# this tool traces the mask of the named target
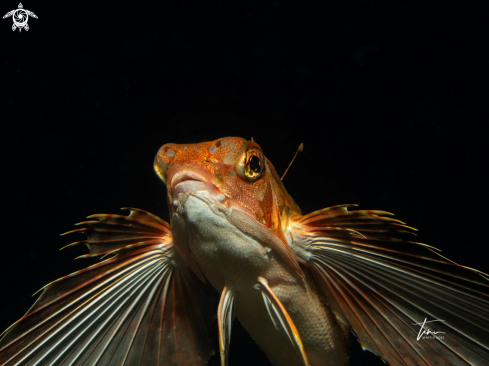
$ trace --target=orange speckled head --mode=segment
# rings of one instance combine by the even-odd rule
[[[185,180],[196,180],[212,184],[216,191],[222,194],[235,205],[237,205],[254,216],[261,223],[270,228],[279,229],[281,218],[285,210],[299,212],[299,208],[287,193],[270,162],[265,158],[259,145],[254,142],[236,137],[228,137],[196,144],[165,144],[159,150],[155,158],[154,167],[157,174],[167,185],[169,203],[173,202],[172,187]]]

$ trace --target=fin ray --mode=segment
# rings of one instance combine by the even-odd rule
[[[231,335],[232,324],[235,316],[234,311],[234,299],[235,295],[233,290],[229,288],[229,286],[225,285],[222,292],[218,308],[218,318],[219,338],[220,352],[221,366],[225,366],[228,365],[229,347]]]
[[[304,349],[303,344],[297,329],[284,306],[270,288],[266,279],[262,277],[258,277],[258,282],[265,304],[274,324],[277,329],[279,329],[278,324],[280,324],[280,328],[284,331],[294,347],[300,355],[303,363],[305,366],[309,365],[308,359]]]
[[[394,239],[389,236],[403,230],[415,230],[400,221],[381,215],[392,215],[386,212],[373,210],[348,211],[349,205],[339,205],[294,218],[291,231],[293,238],[291,247],[299,261],[312,271],[334,313],[344,323],[350,326],[363,347],[370,350],[392,364],[400,365],[407,364],[476,364],[489,363],[489,282],[485,281],[484,273],[457,264],[438,254],[435,248],[424,244]],[[440,332],[438,337],[416,339],[424,319],[439,320],[428,324],[427,329]]]
[[[208,328],[215,314],[210,303],[209,288],[196,277],[174,249],[171,233],[168,224],[155,216],[138,209],[131,209],[129,216],[113,215],[93,215],[89,217],[100,221],[89,221],[82,232],[86,234],[90,255],[116,254],[101,262],[48,284],[41,295],[25,316],[5,331],[0,344],[0,365],[95,365],[172,365],[180,362],[187,365],[200,365],[206,362],[213,352],[208,333]]]

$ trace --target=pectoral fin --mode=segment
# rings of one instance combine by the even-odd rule
[[[489,282],[483,273],[451,262],[437,253],[435,248],[423,244],[389,238],[395,231],[409,231],[413,229],[390,217],[383,211],[348,211],[349,204],[320,210],[301,217],[292,225],[293,243],[292,248],[303,264],[308,266],[315,275],[318,284],[324,291],[327,301],[338,318],[351,327],[363,347],[370,350],[393,365],[474,365],[489,364]],[[432,322],[426,324],[425,330],[438,333],[436,338],[431,332],[430,337],[417,339],[422,332],[421,327],[425,319]]]
[[[285,332],[292,344],[301,356],[304,365],[309,365],[306,353],[305,352],[302,341],[296,327],[285,308],[277,297],[270,288],[266,279],[260,276],[258,279],[259,286],[264,300],[265,305],[272,320],[277,330],[282,330]]]
[[[232,324],[234,320],[234,299],[235,295],[232,289],[225,285],[222,292],[218,308],[218,317],[219,339],[220,353],[221,365],[224,366],[228,364],[229,346],[231,336]]]
[[[173,247],[171,233],[166,222],[144,211],[132,209],[129,216],[111,215],[92,215],[87,228],[79,229],[89,237],[84,243],[90,247],[90,256],[106,254],[111,258],[48,284],[39,298],[26,315],[8,329],[0,343],[0,365],[144,365],[203,365],[213,353],[207,330],[213,318],[213,311],[206,293],[206,288],[178,256]]]

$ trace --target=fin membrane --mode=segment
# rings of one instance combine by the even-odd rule
[[[328,208],[300,217],[294,224],[292,248],[314,274],[317,282],[324,291],[327,301],[338,318],[351,327],[364,349],[368,349],[393,365],[439,365],[489,364],[489,282],[485,274],[450,261],[438,254],[437,249],[424,244],[393,239],[389,235],[413,229],[387,215],[393,215],[383,211],[349,211],[350,204]]]
[[[210,304],[207,289],[178,256],[173,247],[171,232],[168,224],[154,215],[138,209],[131,209],[129,216],[113,215],[89,215],[88,227],[76,231],[84,232],[89,239],[80,243],[87,244],[90,250],[89,256],[105,255],[109,257],[101,262],[48,284],[39,298],[26,315],[4,332],[4,336],[0,343],[0,365],[176,365],[204,365],[213,352],[208,333],[208,328],[215,315]]]

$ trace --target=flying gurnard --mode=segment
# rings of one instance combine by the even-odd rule
[[[355,205],[338,205],[303,215],[258,144],[241,138],[230,137],[197,144],[165,144],[159,150],[154,161],[156,173],[166,185],[171,224],[143,210],[131,208],[128,216],[103,214],[89,216],[85,227],[74,231],[85,233],[88,239],[69,245],[86,244],[91,252],[84,257],[103,256],[101,262],[48,284],[39,298],[26,315],[4,332],[0,347],[0,365],[205,365],[213,351],[208,330],[217,317],[221,364],[226,366],[233,321],[235,315],[274,365],[346,365],[349,361],[348,343],[354,334],[362,346],[392,365],[489,365],[489,282],[483,273],[454,263],[439,255],[436,249],[427,245],[393,238],[397,232],[413,230],[386,211],[353,209]],[[217,309],[213,307],[212,296],[216,289],[221,294]]]

